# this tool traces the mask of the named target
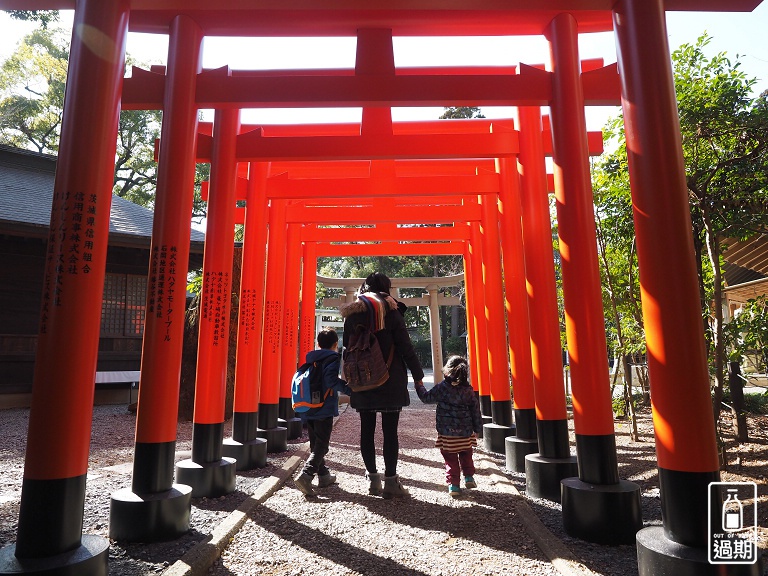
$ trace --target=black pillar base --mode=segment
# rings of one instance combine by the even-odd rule
[[[16,548],[15,543],[0,550],[0,574],[46,575],[67,576],[108,576],[109,539],[94,535],[81,535],[81,544],[77,549],[52,556],[20,559],[15,556]]]
[[[505,439],[510,436],[514,436],[516,427],[490,423],[483,426],[483,440],[484,450],[500,454],[505,452]]]
[[[228,438],[223,440],[222,449],[222,456],[236,459],[236,470],[239,471],[265,467],[267,463],[267,441],[262,438],[258,438],[245,442],[239,442],[231,438]]]
[[[279,414],[279,404],[266,404],[260,403],[258,413],[258,427],[262,429],[271,429],[277,426],[277,422]]]
[[[508,470],[520,473],[525,473],[525,457],[530,454],[534,454],[538,452],[538,441],[535,439],[526,439],[513,436],[504,439],[505,444],[506,466]]]
[[[282,452],[287,450],[287,446],[288,432],[286,427],[275,427],[268,429],[259,429],[257,432],[257,437],[266,439],[267,445],[267,453],[273,453]]]
[[[482,416],[492,416],[492,408],[490,395],[478,395],[481,413]]]
[[[301,418],[293,417],[289,419],[278,418],[277,423],[278,427],[285,427],[287,430],[287,439],[290,440],[295,439],[301,437],[303,430],[302,422]]]
[[[515,424],[513,418],[513,405],[511,400],[504,400],[500,401],[491,401],[491,414],[493,423],[503,426],[514,426]]]
[[[514,420],[516,428],[516,436],[523,439],[532,440],[536,440],[538,436],[537,432],[536,413],[534,408],[523,409],[521,408],[514,408]]]
[[[109,537],[115,540],[133,542],[156,542],[176,539],[188,532],[190,518],[192,487],[182,484],[174,484],[170,490],[154,493],[138,494],[127,488],[118,491],[111,496],[110,507]]]
[[[686,576],[757,576],[761,575],[761,566],[759,561],[753,564],[709,564],[707,549],[683,545],[668,539],[662,526],[650,526],[639,531],[636,536],[639,576],[661,576],[665,575]]]
[[[191,497],[216,497],[228,494],[235,490],[236,478],[235,479],[236,461],[231,458],[222,458],[218,461],[199,463],[189,459],[178,462],[175,467],[177,483],[189,485],[192,489]]]
[[[526,493],[529,497],[545,499],[556,502],[561,502],[561,479],[578,476],[577,458],[573,456],[562,458],[544,458],[538,453],[525,456]]]
[[[566,478],[561,481],[562,491],[562,512],[565,532],[571,536],[593,543],[614,545],[634,543],[636,534],[642,527],[642,520],[640,486],[629,481],[621,480],[616,484],[592,484],[584,482],[578,478]]]

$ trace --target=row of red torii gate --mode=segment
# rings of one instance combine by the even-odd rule
[[[527,493],[561,502],[567,532],[600,543],[637,543],[640,574],[716,574],[707,560],[709,484],[719,476],[680,139],[664,19],[664,8],[752,10],[760,1],[634,0],[558,0],[533,10],[524,2],[461,1],[455,9],[434,9],[429,2],[409,2],[407,7],[374,0],[361,11],[333,1],[322,9],[301,0],[252,8],[234,0],[189,3],[178,0],[37,0],[1,0],[5,8],[76,8],[56,182],[17,542],[0,551],[0,573],[38,573],[41,558],[52,573],[106,574],[108,540],[81,533],[115,146],[118,110],[156,108],[163,110],[132,485],[111,497],[110,537],[147,542],[177,537],[189,529],[190,497],[220,495],[234,489],[235,471],[263,465],[268,451],[279,451],[300,426],[290,409],[289,378],[313,343],[317,257],[347,255],[455,254],[464,256],[470,359],[486,422],[484,447],[506,455],[508,467],[525,472]],[[664,526],[642,528],[639,487],[618,476],[588,157],[601,151],[600,135],[587,134],[583,108],[600,104],[623,105],[641,278]],[[355,70],[267,71],[199,70],[204,35],[319,35],[357,36]],[[396,69],[391,40],[396,35],[490,35],[544,34],[551,44],[550,64],[500,68]],[[174,464],[184,310],[184,264],[188,260],[194,162],[211,162],[191,459]],[[361,106],[361,124],[266,127],[242,125],[240,108]],[[516,105],[516,119],[392,123],[391,106]],[[548,197],[555,191],[577,456],[569,449]],[[168,65],[123,78],[124,45],[129,22],[131,30],[169,34]],[[223,439],[229,296],[235,290],[240,296],[233,438]],[[615,29],[619,65],[578,60],[578,34]],[[245,224],[241,286],[231,285],[234,225]],[[197,122],[200,108],[215,108],[213,126]],[[756,565],[741,565],[731,573],[755,574]],[[86,231],[87,250],[81,248],[75,227]],[[553,157],[554,175],[547,178],[545,157]]]

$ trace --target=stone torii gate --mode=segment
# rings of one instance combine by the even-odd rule
[[[601,462],[614,442],[609,398],[602,392],[607,361],[601,339],[602,313],[591,232],[591,206],[584,106],[614,101],[610,87],[617,85],[616,67],[583,74],[578,63],[578,33],[615,29],[642,288],[664,524],[637,532],[639,573],[714,574],[720,569],[706,562],[709,483],[719,479],[717,452],[711,409],[679,132],[664,18],[665,9],[753,10],[760,0],[554,0],[544,9],[531,9],[529,1],[512,0],[501,7],[491,0],[474,0],[443,11],[422,0],[400,7],[381,0],[367,2],[364,10],[297,0],[246,8],[237,0],[210,3],[175,0],[0,0],[0,8],[25,10],[76,8],[50,230],[62,232],[85,217],[89,242],[87,258],[78,258],[79,242],[72,236],[52,234],[49,245],[17,541],[0,552],[0,573],[35,572],[42,562],[55,573],[106,574],[107,540],[81,533],[114,156],[126,30],[170,34],[167,74],[156,74],[152,91],[139,75],[124,82],[123,103],[160,105],[164,110],[148,304],[143,356],[133,484],[134,494],[150,494],[179,511],[180,522],[163,527],[164,533],[182,530],[190,494],[189,486],[173,483],[166,465],[173,462],[183,313],[176,290],[176,262],[187,259],[198,108],[235,109],[251,106],[363,106],[365,117],[377,120],[358,137],[340,141],[332,136],[274,141],[255,133],[242,140],[246,160],[298,160],[432,158],[452,155],[505,159],[514,156],[508,134],[479,138],[472,135],[395,135],[382,130],[383,109],[392,106],[444,105],[550,107],[569,352],[572,360],[574,409],[580,477],[562,482],[563,509],[590,505],[596,486],[617,486],[614,468]],[[316,35],[319,30],[326,35],[358,36],[358,61],[355,72],[233,74],[229,72],[199,73],[204,35]],[[506,70],[472,76],[462,67],[436,74],[417,70],[414,75],[398,73],[390,57],[392,35],[470,35],[544,34],[551,46],[550,71],[521,66],[518,75]],[[536,395],[539,445],[561,450],[566,417],[557,394],[540,398]],[[211,404],[201,404],[201,430],[217,430],[214,411],[219,398],[211,393]],[[578,515],[566,516],[566,527],[589,536]],[[734,567],[732,573],[757,574],[755,565]],[[196,449],[216,450],[209,435]],[[529,176],[521,151],[523,190]],[[241,158],[225,148],[217,157]],[[147,474],[140,464],[160,462]],[[238,121],[221,113],[222,124]],[[226,230],[214,243],[225,246]]]
[[[445,277],[392,278],[392,287],[398,290],[402,288],[424,288],[427,292],[420,297],[397,297],[408,306],[427,306],[429,310],[432,365],[436,376],[439,377],[441,367],[443,366],[442,341],[439,318],[439,306],[461,306],[461,299],[456,296],[448,296],[437,291],[444,288],[455,287],[464,281],[464,273]],[[341,279],[317,275],[317,281],[327,287],[340,289],[344,290],[345,298],[327,298],[323,300],[323,305],[330,308],[339,307],[342,303],[352,301],[364,278],[353,278]]]

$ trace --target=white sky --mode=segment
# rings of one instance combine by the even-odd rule
[[[216,68],[227,64],[233,69],[324,68],[354,68],[355,38],[321,38],[301,39],[277,38],[230,38],[210,37],[205,39],[203,62],[205,68]],[[666,14],[670,48],[674,49],[684,43],[693,43],[706,30],[713,38],[706,53],[710,56],[725,51],[730,57],[741,56],[742,68],[748,75],[759,79],[755,93],[768,89],[768,43],[764,38],[768,25],[768,0],[751,13],[674,12]],[[454,37],[450,38],[394,38],[396,66],[505,65],[548,63],[548,43],[541,37],[507,37],[473,38]],[[243,111],[242,122],[251,123],[360,122],[360,109],[334,108],[325,110],[309,109],[266,109]],[[167,36],[129,33],[127,52],[139,61],[151,63],[164,63],[167,55]],[[581,59],[603,57],[606,64],[616,61],[614,33],[581,34],[579,47]],[[4,12],[0,12],[0,60],[5,59],[14,49],[20,39],[35,26],[12,20]],[[443,108],[400,108],[393,110],[393,120],[437,119]],[[618,109],[610,107],[589,107],[587,111],[587,125],[590,130],[600,129],[609,116],[616,114]],[[489,118],[512,117],[512,108],[482,107],[482,113]],[[62,24],[71,26],[72,12],[62,12]]]

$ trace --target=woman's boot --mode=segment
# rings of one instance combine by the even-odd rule
[[[409,491],[403,486],[399,480],[399,476],[396,475],[391,477],[385,477],[384,481],[383,494],[383,498],[402,497],[406,497],[410,496]]]
[[[382,487],[381,474],[377,473],[366,473],[366,477],[369,481],[369,494],[371,495],[378,496],[382,494]]]

